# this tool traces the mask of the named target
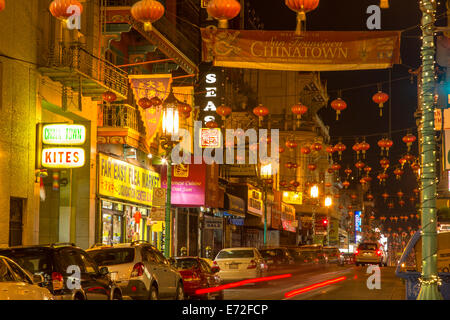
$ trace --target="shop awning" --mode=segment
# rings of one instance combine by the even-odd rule
[[[245,218],[245,201],[242,199],[236,196],[231,195],[227,193],[225,193],[225,211],[230,215],[241,217]]]

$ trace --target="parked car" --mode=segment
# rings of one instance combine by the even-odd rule
[[[107,267],[114,276],[118,286],[122,289],[123,294],[134,299],[144,300],[148,299],[153,300],[157,300],[161,298],[170,298],[180,300],[184,300],[184,284],[180,273],[169,262],[158,249],[147,242],[142,241],[132,242],[133,243],[118,244],[106,246],[97,246],[87,250],[89,254],[98,265]]]
[[[323,247],[323,252],[327,263],[343,264],[342,263],[341,258],[341,254],[338,248],[336,247]]]
[[[304,258],[304,260],[307,260],[307,263],[312,264],[322,265],[326,263],[327,261],[322,246],[318,245],[304,245],[306,246],[301,246],[300,245],[299,250],[301,254]]]
[[[232,248],[222,249],[217,255],[214,261],[214,266],[218,266],[220,268],[219,275],[222,280],[226,282],[232,281],[236,281],[261,277],[266,275],[268,267],[260,253],[256,248],[250,247],[244,247],[242,248]]]
[[[39,286],[43,281],[42,276],[38,275],[32,276],[15,262],[8,258],[0,255],[0,300],[54,300],[53,296],[48,289]]]
[[[377,264],[380,266],[387,266],[387,260],[384,251],[378,243],[374,242],[365,242],[359,244],[355,252],[355,262],[356,266],[368,264]]]
[[[197,257],[175,257],[170,259],[171,260],[171,264],[177,268],[183,278],[185,294],[191,298],[200,298],[209,300],[213,298],[217,300],[223,300],[223,291],[212,292],[200,295],[196,294],[196,291],[200,289],[212,288],[220,286],[221,280],[218,274],[219,270],[219,266],[211,267],[205,259]]]
[[[60,244],[12,247],[4,249],[0,249],[0,255],[5,256],[13,260],[29,273],[43,277],[42,286],[48,289],[55,298],[59,300],[105,300],[122,299],[122,294],[121,289],[110,279],[108,268],[99,268],[93,259],[83,250],[77,247],[73,244],[62,243]],[[75,280],[79,278],[79,283]]]
[[[286,267],[294,265],[295,261],[288,249],[283,247],[273,247],[271,248],[265,248],[259,249],[259,251],[266,262],[268,266],[269,270],[275,270]]]

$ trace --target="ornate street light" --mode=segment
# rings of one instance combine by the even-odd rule
[[[166,157],[164,162],[167,166],[167,192],[166,199],[165,222],[165,232],[164,253],[166,257],[170,257],[171,251],[171,215],[171,189],[172,167],[171,154],[174,146],[180,142],[179,133],[179,115],[178,106],[182,103],[177,100],[173,93],[172,88],[169,95],[163,103],[162,135],[161,140],[161,147],[166,151]]]
[[[260,167],[260,176],[264,183],[264,245],[266,245],[267,241],[267,192],[268,192],[267,188],[269,184],[273,183],[272,177],[273,173],[272,163],[268,164]]]
[[[310,197],[313,199],[317,199],[319,196],[319,189],[317,185],[313,185],[310,189]],[[313,240],[313,244],[315,244],[315,206],[313,206],[313,211],[312,220],[313,220],[312,224]]]
[[[332,205],[332,200],[331,196],[327,196],[325,199],[325,206],[327,209],[327,221],[330,221],[329,213],[329,209]],[[330,223],[327,223],[327,243],[328,247],[330,245],[329,240],[329,229]]]

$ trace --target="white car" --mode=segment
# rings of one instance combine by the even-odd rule
[[[365,242],[359,244],[357,249],[355,252],[355,262],[356,266],[367,264],[376,264],[380,266],[387,266],[387,259],[386,255],[381,247],[378,243],[374,242]]]
[[[43,277],[36,275],[32,277],[16,263],[7,257],[0,256],[0,300],[53,300],[54,298],[48,289],[38,286],[38,283],[43,282]]]
[[[256,278],[265,276],[267,269],[267,265],[257,248],[247,247],[245,248],[229,248],[221,250],[217,255],[214,261],[214,265],[216,265],[220,268],[219,275],[223,282],[229,282]]]
[[[146,300],[157,300],[161,298],[174,298],[178,300],[184,300],[184,292],[183,281],[181,276],[177,269],[170,265],[169,261],[159,252],[159,250],[147,242],[143,241],[123,244],[116,244],[112,246],[102,246],[96,247],[86,250],[99,266],[106,266],[111,273],[111,277],[122,290],[124,296],[128,296],[133,299]]]

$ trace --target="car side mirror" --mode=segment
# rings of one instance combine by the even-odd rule
[[[100,275],[104,276],[108,274],[109,274],[109,269],[106,267],[101,267],[99,271]]]
[[[220,271],[220,267],[216,266],[213,266],[211,269],[213,273],[218,273]]]
[[[33,284],[37,284],[38,285],[44,283],[44,278],[42,274],[34,274],[33,277],[32,282],[33,280]]]

